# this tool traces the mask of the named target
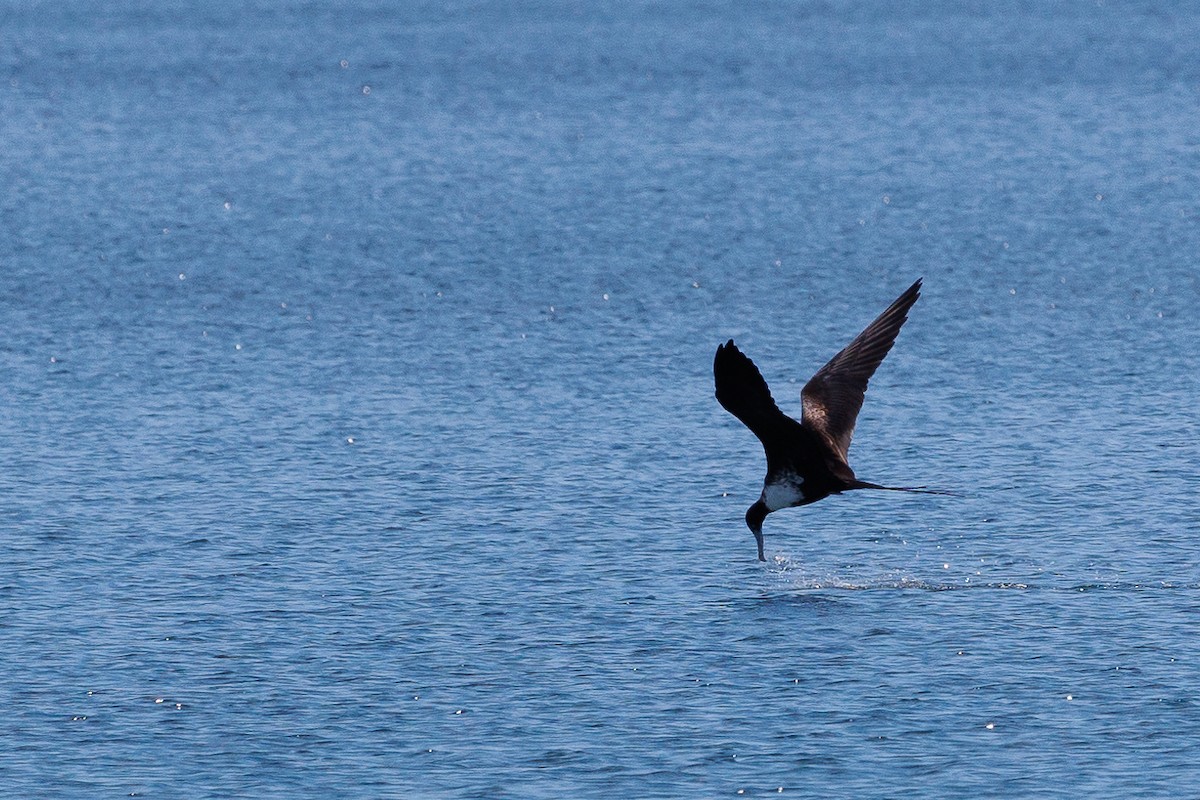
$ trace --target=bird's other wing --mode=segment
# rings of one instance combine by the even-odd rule
[[[836,355],[812,377],[802,390],[802,424],[821,436],[845,461],[854,430],[857,416],[862,406],[869,380],[891,348],[901,327],[907,319],[907,312],[918,298],[922,279],[918,279],[848,345]]]
[[[766,450],[770,444],[778,441],[782,434],[797,423],[779,409],[771,395],[768,385],[751,359],[742,353],[731,339],[727,343],[718,346],[714,360],[715,394],[720,404],[750,429],[762,442]]]

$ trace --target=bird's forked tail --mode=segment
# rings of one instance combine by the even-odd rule
[[[872,489],[937,495],[959,497],[963,497],[959,493],[947,490],[931,489],[924,486],[914,487],[890,487],[863,481],[855,480],[849,489]]]

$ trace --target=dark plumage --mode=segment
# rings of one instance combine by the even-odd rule
[[[921,488],[887,487],[858,480],[848,463],[847,454],[869,379],[890,350],[910,308],[919,297],[920,278],[859,335],[812,376],[801,392],[802,414],[800,422],[783,413],[776,404],[763,377],[753,362],[738,349],[732,339],[718,347],[714,361],[716,397],[722,406],[746,425],[762,442],[768,463],[762,495],[746,512],[746,521],[757,540],[759,560],[765,560],[761,527],[766,515],[781,508],[806,505],[843,491],[866,488],[939,493]]]

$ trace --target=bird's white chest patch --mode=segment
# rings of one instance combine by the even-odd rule
[[[804,498],[799,488],[803,483],[803,479],[797,476],[790,476],[783,481],[765,485],[763,492],[763,501],[769,510],[774,511],[795,505]]]

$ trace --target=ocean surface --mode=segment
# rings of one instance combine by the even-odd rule
[[[173,2],[71,3],[0,0],[0,795],[15,798],[231,798],[1188,797],[1200,781],[1200,8],[1189,2],[881,2]],[[713,399],[714,348],[731,337],[759,364],[783,410],[797,415],[803,382],[919,276],[924,293],[869,389],[850,459],[863,480],[955,490],[959,497],[857,492],[770,516],[762,565],[742,516],[760,492],[765,463],[757,440]]]

